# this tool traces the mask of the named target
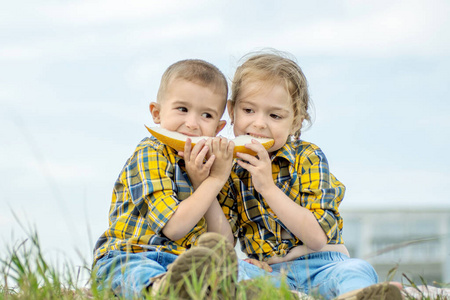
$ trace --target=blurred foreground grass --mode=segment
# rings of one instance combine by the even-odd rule
[[[84,262],[83,266],[75,267],[71,262],[65,262],[53,264],[46,260],[40,244],[38,235],[35,231],[28,234],[28,238],[13,246],[9,246],[6,252],[0,255],[0,300],[5,299],[65,299],[70,300],[81,299],[118,299],[109,291],[98,291],[96,279],[90,276],[83,279],[82,273],[90,274],[90,262]],[[238,287],[237,295],[224,295],[226,299],[245,299],[250,297],[248,291],[252,291],[254,299],[299,299],[297,295],[293,294],[289,289],[286,284],[282,284],[281,288],[275,288],[267,278],[261,278],[243,286]],[[418,283],[412,281],[403,273],[403,284],[416,292],[416,296],[406,295],[406,299],[418,299],[418,295],[423,299],[449,299],[444,295],[438,295],[432,298],[424,295],[418,286],[428,285],[423,279]],[[205,291],[197,289],[193,286],[191,293],[193,299],[205,299]],[[172,294],[152,296],[147,294],[147,299],[178,299],[176,295]],[[390,279],[398,268],[394,266],[386,276],[386,280]],[[318,295],[309,295],[316,299],[323,299]]]

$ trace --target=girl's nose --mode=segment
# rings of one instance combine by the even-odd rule
[[[253,126],[257,128],[265,128],[267,127],[267,123],[265,117],[263,116],[256,116],[256,117],[253,123]]]

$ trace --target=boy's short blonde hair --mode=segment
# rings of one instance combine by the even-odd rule
[[[300,136],[303,121],[311,122],[311,118],[308,112],[310,101],[306,78],[298,64],[292,59],[287,57],[287,53],[273,51],[270,53],[263,53],[251,54],[244,57],[245,62],[237,68],[231,86],[231,105],[234,107],[239,96],[240,91],[243,85],[250,82],[263,81],[273,85],[280,84],[285,85],[290,96],[294,115],[293,127],[294,132],[291,136],[297,140]]]
[[[160,104],[163,100],[166,92],[170,87],[170,84],[176,79],[181,79],[212,88],[216,94],[224,94],[224,102],[225,104],[228,96],[228,86],[226,78],[218,68],[210,63],[199,59],[188,59],[186,60],[182,60],[175,63],[168,67],[162,76],[160,86],[157,95],[157,100]]]

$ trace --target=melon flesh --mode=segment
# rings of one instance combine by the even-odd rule
[[[159,127],[149,127],[145,126],[150,133],[161,142],[173,148],[178,151],[184,151],[184,146],[186,142],[187,138],[190,138],[192,143],[192,147],[201,140],[211,138],[206,136],[199,136],[195,137],[186,135]],[[257,155],[255,152],[245,147],[245,144],[251,143],[252,139],[259,141],[263,145],[266,150],[270,148],[274,143],[274,139],[262,138],[257,138],[247,135],[242,135],[232,139],[235,145],[233,155],[235,158],[237,152],[245,153],[253,155]]]

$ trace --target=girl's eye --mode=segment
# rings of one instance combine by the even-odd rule
[[[212,118],[212,115],[208,113],[203,113],[201,116],[205,118]]]
[[[244,108],[243,111],[248,114],[253,112],[253,110],[248,108]]]
[[[281,116],[274,114],[269,115],[272,116],[270,117],[277,120],[283,118]]]
[[[179,110],[181,112],[187,112],[188,111],[186,107],[178,107],[177,110]]]

